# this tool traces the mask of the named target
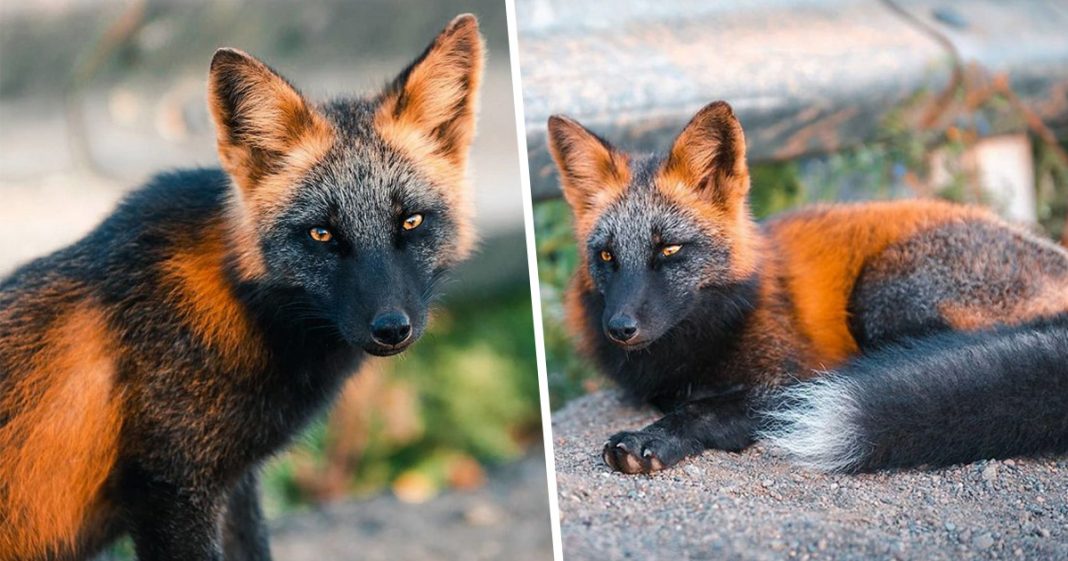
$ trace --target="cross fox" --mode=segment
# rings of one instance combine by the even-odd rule
[[[471,250],[473,239],[465,175],[483,61],[483,43],[473,15],[454,18],[419,57],[377,95],[313,104],[271,68],[242,51],[220,48],[211,60],[207,93],[222,169],[185,170],[159,175],[128,196],[108,218],[81,241],[22,267],[0,283],[0,561],[86,559],[123,534],[131,535],[139,560],[267,560],[270,556],[257,495],[257,465],[282,447],[333,399],[343,381],[370,355],[389,356],[405,350],[423,334],[436,281]]]
[[[755,222],[746,203],[750,185],[742,127],[727,102],[715,102],[700,110],[684,128],[666,154],[634,155],[622,152],[569,118],[554,115],[548,121],[549,147],[559,171],[563,193],[572,210],[581,261],[564,301],[569,325],[595,363],[631,397],[657,406],[665,415],[644,429],[616,434],[603,447],[604,462],[624,473],[653,473],[707,449],[740,450],[762,437],[801,464],[823,470],[848,472],[925,465],[937,466],[989,458],[1068,451],[1068,251],[1008,224],[984,209],[928,200],[814,206]]]

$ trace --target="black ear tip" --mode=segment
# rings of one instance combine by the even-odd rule
[[[479,27],[477,17],[470,13],[464,13],[457,16],[451,20],[446,29],[450,33],[460,30],[471,29],[477,31]]]
[[[566,127],[574,127],[581,126],[574,119],[562,114],[554,114],[549,117],[547,121],[548,130],[553,131]]]
[[[717,100],[706,105],[700,112],[710,115],[735,118],[734,110],[731,105],[725,100]]]
[[[227,47],[223,47],[216,50],[212,58],[211,67],[213,70],[223,65],[227,65],[238,64],[254,60],[249,54],[237,49]]]

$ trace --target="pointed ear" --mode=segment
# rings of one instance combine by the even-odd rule
[[[331,144],[333,136],[330,125],[303,97],[292,85],[262,62],[239,50],[223,48],[216,51],[211,63],[208,88],[209,108],[216,127],[219,157],[224,168],[237,182],[242,189],[251,190],[261,178],[278,172],[282,167],[309,160],[322,154]]]
[[[381,96],[376,122],[379,132],[418,157],[433,155],[444,158],[448,163],[462,169],[466,165],[467,153],[474,136],[477,98],[483,67],[484,49],[476,18],[468,13],[454,18],[424,52],[390,84]]]
[[[745,154],[746,150],[743,130],[730,105],[723,101],[717,101],[706,106],[693,117],[674,142],[660,175],[661,185],[680,186],[694,190],[728,207],[745,200],[749,187],[749,177]]]
[[[602,201],[612,200],[623,192],[629,181],[629,168],[627,155],[617,150],[605,141],[570,118],[554,114],[548,121],[548,143],[551,154],[559,170],[561,185],[565,197],[578,219],[598,207]]]

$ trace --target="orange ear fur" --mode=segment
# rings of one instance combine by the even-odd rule
[[[224,168],[246,193],[254,191],[261,179],[288,167],[308,167],[325,153],[332,143],[333,135],[330,125],[285,79],[251,55],[235,49],[218,49],[212,60],[209,76],[208,98],[210,111],[216,126],[219,157]]]
[[[605,141],[568,117],[553,115],[548,122],[548,142],[550,151],[560,173],[561,188],[579,223],[583,223],[585,217],[621,195],[629,182],[630,173],[627,155],[616,150]]]
[[[729,211],[741,208],[749,189],[749,176],[746,160],[746,150],[743,130],[730,105],[723,101],[716,101],[702,108],[690,121],[676,139],[660,173],[658,184],[669,189],[687,189],[696,191]]]
[[[383,136],[419,159],[439,158],[462,173],[466,166],[468,151],[474,136],[478,94],[483,69],[484,49],[476,18],[468,13],[454,18],[420,56],[394,80],[382,95],[375,125]]]

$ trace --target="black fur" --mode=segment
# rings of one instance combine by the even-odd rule
[[[119,506],[118,523],[110,523],[102,544],[122,533],[132,533],[140,559],[221,559],[223,547],[233,552],[231,559],[270,559],[255,492],[255,465],[282,447],[334,398],[345,378],[357,370],[367,353],[339,327],[350,307],[324,308],[301,286],[270,281],[240,283],[230,269],[232,287],[265,342],[270,357],[265,368],[232,370],[180,320],[164,277],[164,262],[177,250],[174,233],[200,232],[219,227],[231,184],[221,170],[202,169],[164,174],[129,196],[110,217],[79,243],[22,267],[0,284],[0,306],[17,300],[18,294],[57,280],[71,281],[81,288],[70,299],[93,298],[108,311],[108,324],[122,339],[117,382],[125,387],[126,414],[120,445],[120,459],[105,493]],[[397,273],[387,286],[396,291],[413,282],[430,282],[431,275]],[[352,299],[382,299],[381,295],[338,288]],[[414,290],[427,306],[433,291],[423,284]],[[0,374],[0,390],[14,381]],[[220,517],[225,532],[219,542]],[[205,394],[226,399],[205,399]],[[379,270],[391,270],[378,262]]]
[[[873,350],[829,375],[840,382],[854,406],[839,412],[853,436],[849,439],[857,445],[845,461],[827,462],[827,457],[815,458],[812,463],[834,465],[847,472],[919,466],[941,466],[983,459],[1068,452],[1068,314],[1017,326],[976,332],[945,332],[921,338],[909,339]],[[771,406],[773,419],[777,408],[809,408],[813,403],[791,399],[791,389],[786,389],[787,400]],[[789,438],[775,425],[765,428],[776,438]]]
[[[755,277],[747,281],[726,286],[714,286],[701,289],[688,315],[666,333],[644,349],[633,351],[624,350],[604,336],[601,324],[605,300],[596,292],[583,293],[583,303],[590,331],[600,335],[594,339],[593,353],[600,369],[621,387],[631,400],[650,403],[666,412],[688,401],[705,397],[708,393],[717,394],[737,383],[723,367],[738,350],[738,337],[749,315],[757,305],[758,285]]]
[[[598,293],[586,293],[583,300],[591,332],[598,333],[593,350],[601,369],[625,390],[629,399],[652,404],[665,413],[664,417],[639,431],[624,431],[612,436],[604,445],[604,460],[615,469],[634,471],[625,464],[628,456],[646,472],[665,467],[708,449],[741,450],[751,443],[757,419],[751,405],[755,390],[743,385],[748,375],[735,369],[739,363],[740,337],[750,313],[757,306],[758,284],[756,276],[746,281],[725,286],[713,286],[700,289],[688,315],[663,335],[641,350],[627,351],[612,343],[600,328],[605,299]]]

